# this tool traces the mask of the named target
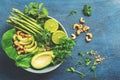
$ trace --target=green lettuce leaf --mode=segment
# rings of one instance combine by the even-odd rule
[[[31,58],[29,57],[22,59],[18,61],[16,61],[16,66],[24,68],[29,68],[31,65],[30,66]]]
[[[14,33],[15,35],[16,31],[15,29],[11,29],[7,31],[3,34],[2,38],[2,42],[1,40],[2,44],[2,47],[5,52],[8,56],[10,58],[14,60],[16,60],[16,58],[18,55],[16,50],[13,45],[13,38],[12,40]]]
[[[15,29],[11,29],[9,30],[4,33],[2,37],[2,42],[1,40],[2,44],[2,47],[5,52],[9,58],[13,59],[15,62],[16,66],[24,68],[28,68],[32,65],[30,65],[31,58],[31,54],[28,54],[18,55],[16,50],[13,45],[13,36],[16,32],[16,30]]]

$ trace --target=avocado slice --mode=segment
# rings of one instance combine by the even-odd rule
[[[50,64],[51,63],[54,56],[52,51],[45,51],[47,52],[43,52],[38,54],[34,56],[33,57],[31,61],[31,63],[32,67],[36,69],[40,69],[44,68]]]
[[[37,47],[37,42],[35,42],[34,46],[30,48],[26,48],[26,50],[25,48],[26,52],[30,52],[34,51]]]
[[[24,42],[28,42],[29,40],[29,38],[22,38],[22,36],[18,35],[17,34],[17,39],[20,41]]]
[[[26,49],[29,48],[33,47],[35,43],[34,39],[30,44],[24,46]]]
[[[34,37],[32,36],[29,38],[22,38],[22,36],[18,35],[17,34],[17,39],[22,42],[26,42],[25,43],[29,41],[33,41],[34,39]]]
[[[32,52],[33,54],[38,52],[39,51],[39,47],[38,47],[33,51]]]
[[[19,41],[19,44],[23,45],[27,45],[31,44],[31,41],[25,42]]]

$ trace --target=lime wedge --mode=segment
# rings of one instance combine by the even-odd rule
[[[44,28],[51,32],[52,33],[56,31],[57,31],[58,27],[59,27],[58,22],[53,19],[49,19],[45,22],[44,27]]]
[[[63,37],[67,37],[66,33],[64,31],[58,30],[52,34],[52,39],[53,43],[58,44],[59,44],[59,40]]]

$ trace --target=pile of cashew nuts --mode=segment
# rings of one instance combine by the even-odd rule
[[[85,32],[86,34],[86,39],[85,37],[86,42],[90,42],[91,41],[93,37],[92,33],[88,33],[88,31],[90,28],[90,27],[86,25],[82,25],[86,22],[85,21],[81,16],[80,20],[80,24],[76,23],[74,24],[72,28],[75,29],[77,29],[76,34],[73,34],[72,32],[71,36],[74,41],[78,35],[79,36],[81,33]]]
[[[23,45],[20,44],[16,39],[17,39],[17,35],[18,35],[25,39],[26,38],[30,38],[31,36],[31,35],[23,33],[22,31],[17,31],[16,34],[15,33],[13,37],[14,43],[15,48],[16,46],[16,50],[17,50],[19,55],[22,53],[26,53],[26,51]]]

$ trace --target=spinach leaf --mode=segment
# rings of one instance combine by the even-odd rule
[[[15,29],[11,29],[9,30],[3,34],[2,39],[2,47],[5,52],[8,56],[10,58],[14,60],[15,60],[18,55],[17,56],[17,51],[16,50],[13,46],[13,42],[12,38],[16,31]]]
[[[28,68],[32,65],[30,65],[31,59],[31,57],[26,57],[28,58],[21,59],[20,61],[16,61],[16,66],[24,68]]]

